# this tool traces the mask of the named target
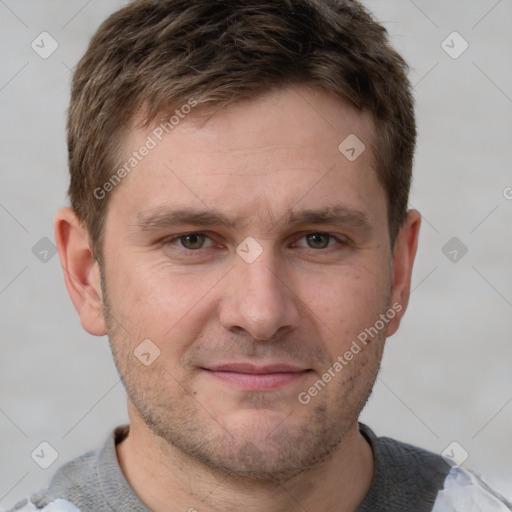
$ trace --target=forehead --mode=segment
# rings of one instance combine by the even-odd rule
[[[203,210],[209,207],[242,217],[244,212],[254,214],[264,210],[275,219],[299,204],[305,209],[316,207],[323,202],[340,202],[349,208],[359,209],[385,202],[384,192],[377,179],[372,150],[374,128],[371,114],[358,110],[329,94],[322,91],[297,86],[273,91],[252,99],[239,101],[218,109],[210,116],[205,115],[206,106],[182,109],[178,106],[169,114],[160,117],[147,128],[135,128],[128,131],[124,146],[125,162],[144,147],[150,147],[131,170],[110,199],[118,206],[124,206],[125,214],[141,215],[142,210],[162,206],[182,206],[196,203]]]
[[[172,133],[178,132],[183,136],[191,132],[196,136],[201,135],[208,138],[204,143],[212,142],[214,149],[219,140],[224,151],[241,152],[254,148],[261,150],[264,143],[272,147],[278,142],[307,146],[322,141],[328,144],[343,140],[350,135],[358,135],[368,145],[372,144],[374,133],[374,122],[370,111],[357,109],[346,101],[324,90],[297,84],[273,89],[254,97],[238,100],[224,106],[213,103],[200,104],[192,97],[175,104],[170,111],[162,112],[156,116],[147,130],[133,129],[127,133],[126,141],[129,146],[135,145],[147,134],[151,134],[157,143],[169,138]],[[276,140],[276,128],[280,137]],[[204,147],[195,147],[201,151]]]

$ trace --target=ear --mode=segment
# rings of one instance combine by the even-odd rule
[[[411,276],[417,249],[421,217],[418,211],[414,210],[409,210],[405,221],[400,229],[396,239],[393,254],[392,284],[391,291],[390,305],[396,313],[396,316],[388,323],[387,336],[391,336],[397,331],[408,304],[410,292]]]
[[[91,334],[98,336],[106,335],[106,328],[103,313],[103,301],[100,281],[99,264],[95,261],[90,246],[88,232],[84,225],[70,208],[63,208],[57,212],[55,219],[55,236],[66,286],[71,299],[80,317],[81,323],[84,329]]]

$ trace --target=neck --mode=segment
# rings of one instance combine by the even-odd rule
[[[117,445],[117,454],[121,468],[131,487],[148,508],[155,512],[186,510],[204,512],[245,510],[249,512],[273,512],[306,510],[348,512],[354,511],[364,498],[370,487],[374,469],[373,454],[368,443],[359,431],[357,423],[349,431],[338,446],[327,459],[306,470],[286,481],[276,482],[264,482],[218,474],[199,462],[189,457],[152,434],[146,426],[136,421],[131,421],[129,435]]]

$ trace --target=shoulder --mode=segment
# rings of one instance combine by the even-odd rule
[[[6,512],[82,512],[79,508],[72,503],[76,500],[72,499],[77,496],[85,496],[97,487],[96,482],[96,469],[97,451],[91,451],[65,464],[58,469],[51,481],[50,485],[20,501]]]
[[[358,509],[358,512],[376,511],[399,512],[410,509],[412,503],[416,512],[466,512],[473,509],[475,504],[487,512],[512,512],[512,506],[507,500],[491,489],[476,475],[457,466],[452,467],[440,455],[421,448],[386,437],[378,437],[365,425],[360,424],[360,430],[371,446],[374,454],[375,470],[372,486],[365,499]]]
[[[388,437],[378,437],[367,426],[360,424],[361,432],[369,442],[373,450],[376,468],[376,476],[380,476],[389,485],[395,485],[399,483],[405,486],[420,483],[424,486],[429,485],[433,488],[441,489],[444,481],[450,471],[451,467],[442,456],[414,445],[407,444]]]
[[[445,481],[443,490],[440,491],[436,500],[433,512],[464,512],[475,509],[489,512],[508,512],[512,510],[512,504],[482,481],[478,476],[471,472],[455,466],[450,471]]]
[[[443,488],[444,482],[451,468],[447,462],[439,455],[421,448],[386,437],[377,437],[366,425],[360,425],[360,430],[371,446],[374,454],[375,468],[374,477],[371,488],[361,506],[360,511],[386,510],[390,512],[407,510],[411,503],[415,503],[415,512],[431,511],[439,491]]]
[[[62,499],[57,499],[49,503],[42,508],[38,508],[32,501],[26,498],[19,502],[12,508],[7,511],[8,512],[77,512],[81,511],[70,502]]]
[[[31,512],[35,511],[50,512],[94,512],[113,509],[126,510],[137,501],[136,497],[126,481],[119,466],[116,451],[116,442],[125,437],[128,431],[128,424],[117,428],[109,434],[103,446],[96,450],[87,453],[61,466],[54,475],[49,486],[21,501],[7,512]],[[109,499],[122,505],[118,507],[111,507]]]

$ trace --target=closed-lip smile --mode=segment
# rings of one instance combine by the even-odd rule
[[[216,379],[236,387],[249,391],[266,391],[275,390],[300,379],[311,370],[286,363],[276,363],[261,365],[257,365],[252,363],[236,362],[213,365],[203,369]]]

